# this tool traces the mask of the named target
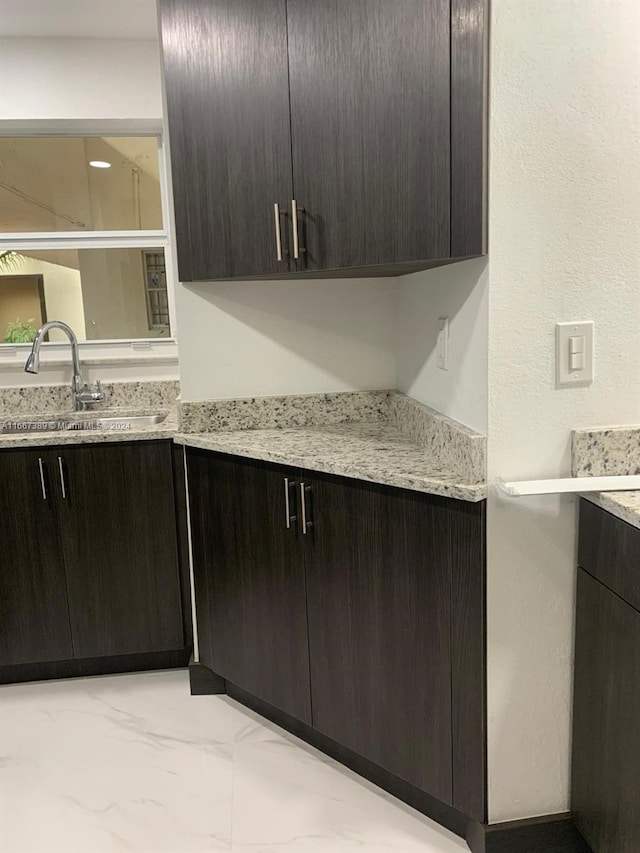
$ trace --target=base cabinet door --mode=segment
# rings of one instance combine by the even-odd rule
[[[445,803],[452,803],[451,583],[448,567],[448,514],[439,498],[321,475],[308,480],[307,515],[313,521],[304,539],[308,594],[313,726],[322,733]]]
[[[581,568],[578,572],[571,802],[575,823],[595,853],[636,853],[640,848],[640,613]],[[624,552],[619,541],[619,551],[609,551],[611,564]],[[636,552],[635,574],[640,554]]]
[[[57,448],[55,462],[55,477],[69,598],[71,625],[75,657],[92,657],[182,649],[184,642],[178,563],[171,444],[165,441],[96,444]]]
[[[187,453],[198,633],[201,661],[225,679],[302,721],[311,723],[305,577],[299,530],[296,521],[299,491],[295,473],[265,464],[189,449]]]
[[[20,450],[0,450],[0,665],[69,659],[73,655],[63,557],[52,490],[55,458],[49,453],[38,450]]]

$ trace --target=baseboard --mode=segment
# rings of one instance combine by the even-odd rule
[[[576,828],[569,814],[560,814],[491,825],[481,824],[392,774],[310,727],[224,679],[203,664],[191,660],[189,666],[192,695],[219,694],[226,693],[232,698],[319,750],[408,805],[466,840],[472,853],[593,853]]]
[[[77,659],[38,663],[0,665],[0,684],[18,683],[25,682],[112,674],[159,669],[170,669],[187,667],[191,653],[191,647],[183,649],[168,651]]]
[[[591,849],[579,833],[573,822],[570,814],[565,813],[490,825],[474,823],[469,825],[466,839],[472,853],[592,853]]]
[[[193,655],[189,662],[189,669],[190,689],[191,695],[218,695],[227,693],[225,680],[205,665],[194,661]]]
[[[230,683],[226,681],[227,693],[231,697],[337,761],[361,776],[394,796],[417,811],[445,827],[458,836],[464,839],[470,818],[448,805],[438,800],[338,743],[323,735],[314,729]]]

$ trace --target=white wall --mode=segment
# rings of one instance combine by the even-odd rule
[[[149,40],[2,38],[0,42],[0,120],[77,119],[161,119],[162,105],[158,48],[157,42]]]
[[[492,0],[490,251],[489,448],[490,478],[519,479],[570,474],[569,436],[571,428],[599,424],[640,423],[640,212],[639,147],[640,7],[636,0],[566,0]],[[548,498],[502,504],[493,494],[488,511],[489,776],[491,821],[565,811],[568,806],[575,570],[575,500]],[[554,323],[574,319],[595,320],[595,381],[589,388],[554,389]]]
[[[183,399],[194,400],[285,394],[314,393],[395,387],[394,323],[395,305],[394,301],[395,281],[382,279],[361,280],[315,281],[237,282],[181,286],[177,295],[178,322],[181,331],[180,346],[181,391]]]
[[[487,402],[488,272],[486,259],[478,259],[409,275],[398,279],[396,347],[398,389],[473,429],[486,434],[487,424]],[[437,367],[436,350],[439,317],[448,317],[450,322],[449,345],[449,368],[446,372]]]

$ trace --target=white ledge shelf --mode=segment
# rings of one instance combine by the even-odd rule
[[[509,482],[498,480],[497,485],[499,491],[503,496],[512,497],[521,497],[554,494],[576,494],[594,492],[627,491],[640,490],[640,475],[632,476],[613,476],[566,478]]]

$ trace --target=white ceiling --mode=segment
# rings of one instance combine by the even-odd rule
[[[156,0],[0,0],[0,37],[16,37],[157,39]]]

